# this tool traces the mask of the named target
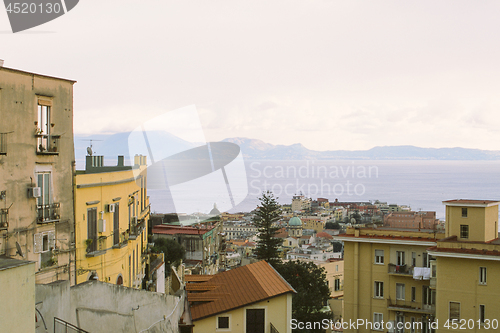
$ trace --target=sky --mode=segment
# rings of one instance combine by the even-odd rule
[[[231,137],[247,137],[275,144],[301,143],[311,150],[356,150],[388,145],[413,145],[423,147],[458,147],[497,150],[500,137],[500,46],[498,42],[500,1],[353,1],[307,0],[239,1],[81,0],[75,8],[60,18],[26,31],[12,34],[5,9],[0,8],[0,59],[5,60],[5,67],[76,80],[74,88],[74,133],[81,135],[130,131],[140,123],[161,114],[188,106],[195,105],[207,141],[217,141]],[[180,129],[190,124],[178,124]]]

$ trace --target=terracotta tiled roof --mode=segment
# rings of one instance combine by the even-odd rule
[[[325,232],[321,232],[316,235],[316,236],[321,238],[334,239],[332,238],[334,237],[329,234]]]
[[[358,238],[362,238],[381,239],[395,239],[399,240],[418,241],[437,241],[439,240],[432,237],[409,237],[395,236],[375,235],[360,235],[359,237],[355,237],[355,235],[351,234],[343,234],[338,236],[344,238],[348,237],[354,239]]]
[[[463,199],[454,199],[456,200],[451,200],[443,201],[443,203],[447,203],[466,204],[488,204],[500,202],[497,200],[481,200]]]
[[[205,282],[196,284],[199,291],[205,285],[211,290],[201,293],[188,293],[188,300],[191,302],[203,302],[200,304],[192,304],[191,311],[193,320],[197,320],[244,306],[284,294],[295,291],[266,261],[260,261],[259,262],[234,269],[211,276],[211,278]],[[186,281],[194,281],[188,276],[186,276]],[[186,288],[189,292],[190,288],[188,284]]]
[[[450,248],[446,248],[431,247],[427,250],[439,252],[458,253],[467,254],[484,255],[495,256],[500,256],[500,251],[493,250],[477,249],[472,249]]]

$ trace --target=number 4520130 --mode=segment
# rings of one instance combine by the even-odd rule
[[[466,320],[466,319],[457,320],[459,319],[453,319],[445,321],[444,327],[448,329],[459,330],[470,330],[476,327],[480,329],[492,329],[496,330],[499,324],[497,319],[490,320],[485,318],[484,321],[478,320],[474,321],[473,319]]]
[[[38,4],[34,3],[9,3],[5,10],[9,13],[16,13],[14,14],[22,13],[20,14],[27,13],[25,14],[32,13],[30,14],[39,13],[44,13],[48,14],[55,13],[57,14],[61,12],[62,8],[61,9],[61,4],[56,2],[57,3],[49,3],[41,4],[43,3]]]

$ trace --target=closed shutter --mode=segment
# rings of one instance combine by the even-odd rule
[[[43,235],[42,233],[38,233],[34,235],[34,253],[40,253],[42,252],[43,240]]]
[[[48,234],[49,248],[49,250],[51,250],[55,249],[55,231],[50,231],[46,234]]]
[[[450,320],[457,319],[455,320],[460,320],[460,303],[456,302],[450,302],[449,305],[449,318]]]

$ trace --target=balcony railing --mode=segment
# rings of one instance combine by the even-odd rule
[[[6,208],[2,208],[4,209],[0,209],[0,230],[7,230],[8,228],[8,209]]]
[[[47,223],[57,221],[60,219],[59,209],[61,204],[57,203],[53,203],[51,204],[43,205],[39,205],[37,206],[38,214],[38,223]]]
[[[86,331],[77,327],[77,326],[71,324],[63,320],[56,317],[54,317],[54,332],[57,333],[90,333]]]
[[[270,332],[273,333],[279,333],[279,332],[271,322],[270,324]]]
[[[145,226],[145,219],[139,219],[138,218],[137,223],[133,221],[131,222],[130,235],[131,238],[134,239],[141,233]]]
[[[398,274],[402,275],[413,276],[413,266],[403,265],[398,265],[390,263],[389,262],[388,269],[388,273],[391,274]]]
[[[60,136],[58,135],[54,135],[36,134],[37,142],[37,154],[54,155],[60,154],[59,153],[59,148],[60,148],[59,144]]]
[[[388,299],[387,307],[389,310],[396,311],[416,313],[429,314],[435,314],[435,305],[424,304],[420,302],[416,302],[405,300],[398,300]]]

